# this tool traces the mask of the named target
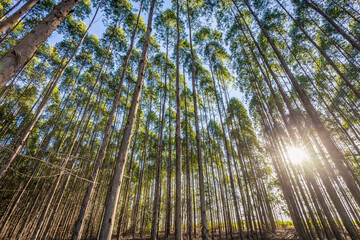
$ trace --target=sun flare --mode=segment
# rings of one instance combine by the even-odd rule
[[[290,147],[288,150],[288,154],[289,158],[293,163],[298,164],[303,161],[306,157],[306,153],[300,148],[296,147]]]

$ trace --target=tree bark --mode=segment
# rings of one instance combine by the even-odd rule
[[[168,54],[168,49],[166,48],[165,71],[164,97],[161,111],[160,122],[158,137],[157,149],[156,162],[156,167],[155,186],[154,199],[152,216],[151,229],[151,234],[150,239],[152,240],[156,239],[158,226],[158,219],[160,203],[160,193],[161,175],[160,177],[162,164],[163,140],[163,131],[165,116],[165,108],[167,92],[167,76]],[[167,47],[168,45],[168,36],[167,38]]]
[[[5,13],[1,16],[0,21],[1,21],[6,18],[6,16],[18,6],[22,1],[23,0],[17,0],[17,2]]]
[[[180,62],[179,56],[180,36],[179,13],[179,0],[176,1],[177,7],[177,34],[176,57],[176,127],[175,138],[176,154],[175,165],[176,173],[175,178],[176,186],[175,209],[175,240],[182,240],[182,213],[181,208],[182,204],[181,194],[182,186],[181,179],[182,161],[181,126],[181,110],[180,87],[180,71],[179,60]]]
[[[152,21],[156,0],[152,0],[149,13],[147,28],[144,45],[143,44],[142,56],[139,65],[139,69],[138,76],[128,117],[120,147],[119,152],[114,170],[114,173],[110,183],[110,188],[106,198],[105,204],[104,217],[102,221],[100,236],[100,239],[109,240],[111,239],[112,231],[115,219],[115,215],[119,197],[126,164],[131,138],[140,99],[140,95],[145,75],[145,71],[148,52],[149,45],[152,26]]]
[[[9,17],[4,20],[0,23],[0,36],[10,27],[18,21],[22,15],[23,15],[33,7],[39,0],[30,0],[26,3],[19,9]]]
[[[168,126],[169,130],[168,148],[168,152],[167,181],[166,207],[165,228],[165,237],[166,239],[169,235],[171,231],[171,211],[172,213],[171,206],[171,190],[172,182],[171,184],[172,166],[172,142],[171,137],[172,139],[171,122],[171,97],[169,92],[169,108],[168,106],[169,112]]]
[[[127,208],[129,189],[129,187],[133,171],[132,168],[132,164],[134,159],[134,155],[136,148],[138,134],[140,121],[140,117],[138,117],[137,122],[137,126],[135,132],[131,154],[130,158],[129,169],[127,173],[127,174],[129,177],[130,178],[126,180],[126,185],[125,185],[123,201],[118,222],[118,228],[117,226],[118,232],[117,230],[118,236],[118,240],[122,239],[121,238],[121,224],[122,226],[125,210]]]
[[[185,99],[185,128],[186,148],[186,203],[187,227],[187,231],[188,239],[191,240],[192,238],[192,215],[191,192],[190,171],[189,147],[188,130],[188,119],[187,98],[187,90],[185,78],[185,72],[184,75],[184,79]]]
[[[198,167],[199,181],[200,199],[201,219],[201,223],[202,239],[207,240],[208,238],[207,220],[206,211],[205,195],[204,178],[203,168],[202,155],[201,141],[200,136],[199,122],[197,102],[197,93],[195,81],[196,77],[195,70],[195,62],[194,51],[192,43],[192,35],[191,20],[190,15],[189,0],[186,1],[187,7],[187,14],[189,33],[189,37],[191,57],[191,62],[192,84],[192,90],[194,109],[195,127],[196,135],[196,139]],[[196,225],[193,230],[196,231]]]
[[[40,23],[3,57],[0,61],[0,90],[32,56],[36,51],[57,28],[78,2],[80,0],[64,0],[54,8]]]

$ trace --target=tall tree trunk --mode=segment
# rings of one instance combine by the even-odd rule
[[[236,194],[234,181],[232,173],[231,166],[230,155],[228,147],[228,142],[222,117],[222,112],[221,112],[219,96],[218,95],[215,81],[215,77],[212,68],[212,62],[209,55],[209,61],[210,69],[212,77],[213,87],[215,92],[215,96],[217,104],[218,111],[220,119],[221,129],[222,127],[222,132],[226,155],[228,170],[229,177],[230,179],[230,183],[233,200],[235,207],[237,223],[239,228],[240,236],[242,240],[244,239],[243,234],[241,227],[242,227],[242,222],[240,217],[239,212],[238,202]],[[231,225],[230,228],[231,230]]]
[[[144,145],[142,154],[141,159],[141,170],[137,188],[136,199],[134,200],[134,204],[132,214],[130,229],[130,233],[132,233],[132,236],[135,237],[137,222],[138,215],[139,211],[140,200],[142,191],[143,180],[144,178],[145,166],[147,165],[146,161],[148,144],[149,132],[149,127],[151,116],[152,111],[151,110],[152,102],[152,98],[150,104],[150,109],[147,116],[145,134]]]
[[[0,60],[0,90],[16,73],[32,56],[36,51],[57,28],[78,2],[80,0],[62,0],[53,10],[28,34],[2,58]]]
[[[192,213],[191,194],[190,165],[189,147],[188,130],[188,120],[187,99],[187,89],[185,77],[185,72],[184,75],[184,79],[185,99],[185,128],[186,148],[186,203],[187,227],[187,231],[188,239],[191,240],[192,238]]]
[[[216,205],[217,221],[218,225],[219,239],[222,239],[221,222],[220,212],[219,201],[218,193],[215,180],[215,176],[213,162],[214,162],[213,159],[214,154],[211,147],[211,139],[210,134],[208,128],[206,132],[207,133],[208,145],[209,148],[208,148],[211,161],[209,162],[209,166],[211,170],[212,175],[212,179],[215,193]],[[209,122],[208,121],[206,110],[204,110],[205,122]],[[212,238],[214,238],[214,231],[212,234]],[[204,128],[203,124],[202,127]]]
[[[33,7],[39,0],[30,0],[21,7],[14,13],[9,17],[0,23],[0,36],[10,27],[18,21],[22,15],[23,15]]]
[[[6,18],[7,15],[16,8],[18,7],[18,5],[23,1],[21,0],[17,0],[17,2],[5,13],[0,17],[0,21],[1,21]]]
[[[181,137],[181,110],[180,87],[180,68],[179,63],[180,59],[179,58],[180,36],[179,12],[179,11],[179,0],[175,3],[177,4],[177,34],[176,57],[176,129],[175,136],[176,156],[175,165],[176,173],[175,178],[176,186],[175,209],[175,240],[182,240],[182,217],[181,208],[182,204],[181,193],[182,186],[181,181],[182,150]]]
[[[107,147],[110,139],[110,133],[115,115],[116,110],[120,101],[122,93],[122,89],[125,78],[127,65],[131,56],[135,37],[139,21],[139,16],[137,22],[135,28],[132,33],[130,46],[124,60],[123,68],[121,73],[121,77],[117,87],[115,98],[113,100],[112,105],[106,125],[103,137],[96,160],[95,159],[95,164],[92,178],[95,183],[98,176],[98,174],[103,161],[106,154]],[[77,239],[81,239],[83,224],[84,219],[87,213],[88,205],[90,199],[93,193],[94,184],[90,184],[84,199],[80,214],[77,221],[74,233],[73,232],[72,238],[73,240]],[[141,3],[138,17],[142,7],[142,1]]]
[[[169,105],[168,110],[169,108],[169,113],[168,125],[169,131],[168,148],[169,148],[168,152],[167,181],[166,208],[165,213],[166,211],[165,226],[165,237],[166,239],[169,235],[171,231],[171,211],[172,213],[171,204],[171,189],[172,183],[171,185],[172,165],[172,144],[171,118],[171,101],[170,92],[169,94]]]
[[[310,0],[304,0],[305,3],[312,8],[321,15],[337,30],[359,53],[360,51],[360,44],[355,40],[340,27],[334,20],[330,17],[320,8]]]
[[[150,239],[154,240],[156,238],[158,226],[158,219],[160,203],[161,199],[160,200],[161,175],[160,177],[162,164],[163,141],[163,131],[165,116],[165,108],[167,93],[167,76],[168,54],[168,34],[167,36],[166,50],[165,69],[165,73],[164,79],[165,77],[164,92],[164,97],[161,111],[160,122],[158,137],[157,149],[156,162],[156,167],[155,186],[154,199],[152,217],[151,230],[151,234]]]
[[[195,60],[193,47],[192,42],[192,32],[190,12],[189,4],[189,0],[186,1],[187,7],[187,14],[189,33],[189,37],[191,56],[191,62],[192,84],[192,90],[194,109],[195,126],[196,136],[197,155],[198,165],[199,182],[200,198],[201,220],[202,239],[207,240],[208,238],[207,221],[206,210],[205,195],[204,178],[202,158],[202,153],[200,135],[199,122],[197,102],[197,93],[195,81],[196,77],[195,70]]]
[[[134,159],[134,155],[136,148],[138,134],[140,121],[140,117],[138,117],[137,122],[134,139],[130,158],[129,169],[127,173],[128,177],[129,177],[126,181],[122,206],[118,222],[118,228],[117,226],[118,232],[117,230],[118,236],[118,240],[122,239],[121,238],[121,224],[122,226],[124,216],[128,201],[129,187],[131,181],[132,173],[133,175],[132,164]]]
[[[138,76],[134,92],[132,101],[122,139],[115,167],[113,176],[110,183],[110,188],[106,198],[105,205],[104,217],[102,221],[100,236],[100,239],[104,239],[110,240],[115,219],[115,215],[119,197],[123,178],[130,144],[133,129],[140,99],[140,95],[145,75],[145,71],[147,58],[150,39],[152,26],[152,21],[156,0],[152,0],[149,13],[148,20],[147,28],[144,45],[143,44],[142,56],[139,65],[139,69]]]
[[[104,66],[107,61],[107,56],[106,56],[97,77],[96,81],[88,98],[88,100],[84,108],[82,116],[74,131],[75,132],[70,134],[73,135],[69,150],[63,161],[62,168],[65,168],[67,164],[70,159],[72,151],[76,143],[77,136],[86,117],[88,113],[88,110],[92,96],[97,85],[101,77]],[[40,231],[45,221],[44,219],[50,209],[50,205],[51,205],[54,198],[55,198],[55,194],[57,189],[60,185],[60,182],[64,173],[64,169],[62,169],[59,176],[55,182],[54,184],[55,184],[49,199],[37,225],[34,233],[31,239],[35,239],[39,238]],[[101,96],[102,83],[101,85],[100,83],[100,87],[98,95],[96,101],[95,106]],[[110,51],[110,45],[109,43],[108,54]],[[93,108],[91,112],[92,113],[95,108]],[[86,131],[86,129],[83,130]],[[76,150],[79,151],[79,149]],[[74,154],[77,155],[77,153]]]

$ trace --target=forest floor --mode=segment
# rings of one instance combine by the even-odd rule
[[[300,238],[298,237],[294,228],[288,227],[290,228],[280,228],[274,233],[268,233],[267,235],[267,239],[270,240],[299,240]],[[137,240],[143,240],[150,239],[150,235],[143,235],[142,237],[137,234],[134,239]],[[219,240],[220,239],[226,239],[225,237],[225,233],[223,233],[222,238],[218,237],[220,236],[215,234],[213,239]],[[201,237],[200,228],[197,235],[195,238],[193,236],[193,240],[202,239]],[[240,239],[240,237],[238,233],[234,233],[232,239]],[[160,232],[159,237],[159,239],[164,240],[165,240],[164,233]],[[132,236],[124,236],[120,239],[128,240],[129,239],[133,239]],[[174,235],[172,234],[166,239],[171,240],[175,239]],[[258,238],[254,237],[250,238],[246,237],[245,239],[262,239],[261,238],[259,234]],[[183,239],[187,239],[186,235],[185,237],[184,235]]]
[[[295,229],[293,228],[286,228],[284,229],[277,229],[277,231],[268,235],[268,238],[272,240],[291,240],[300,239],[297,235]]]

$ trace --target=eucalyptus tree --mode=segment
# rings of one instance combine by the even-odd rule
[[[131,39],[130,45],[127,53],[125,56],[124,62],[122,68],[120,79],[108,118],[106,125],[106,127],[99,152],[95,161],[96,165],[93,171],[93,180],[95,183],[98,176],[99,170],[101,166],[103,160],[106,154],[106,150],[108,143],[110,139],[110,133],[113,122],[115,116],[115,112],[119,103],[122,92],[122,89],[129,60],[131,56],[133,48],[135,38],[140,18],[141,6],[139,12],[132,34]],[[91,197],[94,188],[94,184],[90,184],[87,191],[89,193],[85,195],[83,206],[77,222],[76,232],[73,236],[73,239],[77,239],[81,237],[82,225],[83,220],[86,214],[88,203]],[[128,2],[124,2],[119,4],[115,9],[124,9],[119,12],[124,12],[127,14],[131,14]],[[119,33],[120,36],[116,36],[116,39],[122,40],[119,47],[117,49],[123,45],[125,40],[126,42],[125,34],[122,29],[116,29]]]
[[[151,239],[155,239],[157,234],[158,228],[158,223],[159,209],[161,201],[160,196],[160,190],[161,178],[162,164],[163,142],[163,130],[165,122],[165,106],[167,97],[168,87],[167,83],[168,67],[168,54],[166,51],[166,55],[162,53],[155,56],[156,62],[161,70],[165,72],[160,75],[164,75],[164,85],[162,85],[163,93],[162,105],[160,107],[161,110],[159,114],[160,120],[158,134],[157,152],[156,161],[156,172],[155,181],[154,200],[152,217],[151,228]]]
[[[330,57],[325,51],[325,50],[320,47],[309,35],[307,32],[299,23],[286,9],[279,1],[276,1],[280,6],[288,15],[295,23],[297,26],[306,37],[316,48],[331,66],[339,76],[354,93],[357,97],[358,99],[360,96],[360,94],[353,84],[352,84],[344,74],[344,73],[340,71],[340,70],[334,62]]]
[[[172,133],[172,121],[170,121],[174,118],[173,116],[174,114],[172,110],[172,103],[173,95],[174,95],[170,84],[169,86],[169,92],[168,113],[168,152],[167,171],[166,169],[167,174],[166,179],[167,179],[166,190],[166,198],[165,219],[165,238],[166,236],[167,238],[171,231],[171,227],[172,209],[171,205],[172,205],[171,199],[172,193],[171,189],[172,183],[172,166],[173,168],[172,159],[172,144],[173,140]],[[175,79],[174,78],[172,73],[169,77],[170,81],[171,80]],[[173,64],[172,68],[175,69],[175,67]]]
[[[151,144],[149,144],[150,124],[153,119],[153,112],[152,107],[156,101],[154,92],[156,92],[151,88],[147,88],[144,92],[143,101],[148,100],[149,102],[149,110],[146,117],[145,130],[145,134],[143,148],[139,165],[141,166],[139,180],[137,184],[137,190],[132,211],[132,215],[129,230],[133,237],[135,237],[138,220],[140,201],[142,193],[144,178],[145,169],[147,169],[149,164],[147,160],[150,154]],[[148,81],[154,80],[150,77]],[[147,71],[150,72],[149,67]],[[154,73],[151,71],[150,75]]]
[[[175,198],[175,239],[180,240],[182,239],[182,211],[181,204],[182,200],[181,199],[182,188],[181,179],[182,164],[181,129],[181,110],[180,87],[180,57],[179,53],[180,45],[180,17],[179,15],[180,11],[179,0],[176,0],[176,8],[177,18],[176,23],[177,33],[176,52],[175,50],[176,56],[176,119],[175,142],[176,152],[175,167],[176,171],[175,176],[176,191]]]
[[[239,213],[239,208],[237,203],[237,199],[232,171],[231,170],[231,160],[230,152],[228,148],[228,140],[225,131],[224,122],[222,116],[221,105],[223,105],[223,101],[220,106],[220,103],[218,91],[216,85],[215,79],[220,77],[216,72],[216,65],[225,63],[223,62],[228,60],[229,58],[225,50],[221,46],[221,44],[216,41],[221,41],[221,33],[214,31],[212,33],[210,29],[202,28],[197,34],[197,41],[199,42],[203,41],[204,47],[203,57],[206,58],[207,56],[209,62],[209,66],[211,73],[213,88],[216,97],[216,101],[223,135],[224,146],[225,146],[227,162],[233,199],[235,205],[236,217],[241,239],[243,239],[243,236],[241,228],[242,225]]]
[[[81,237],[82,229],[83,223],[82,225],[83,220],[86,215],[88,204],[94,190],[94,184],[97,181],[99,170],[106,153],[106,149],[110,136],[110,132],[112,125],[115,113],[116,108],[120,98],[119,93],[117,93],[109,115],[106,126],[103,139],[96,160],[95,158],[95,163],[93,171],[92,176],[93,183],[89,184],[86,193],[84,197],[82,208],[79,215],[74,233],[72,237],[73,239],[77,239]],[[108,32],[105,33],[105,38],[108,37],[109,41],[109,48],[113,42],[115,38],[114,45],[118,42],[119,46],[126,45],[126,40],[124,30],[120,28],[115,25],[115,27],[110,27],[109,31],[109,35],[107,37]],[[118,89],[118,92],[121,92],[122,85],[120,85],[120,89]],[[104,62],[105,62],[107,57],[106,56]]]
[[[175,31],[177,19],[177,15],[172,9],[168,9],[156,16],[155,20],[155,24],[156,36],[163,39],[165,38],[165,48],[164,73],[164,79],[165,83],[164,88],[164,97],[162,110],[163,112],[161,117],[161,125],[163,125],[163,121],[165,110],[165,106],[167,91],[167,82],[169,67],[169,44],[173,42],[173,35],[175,35]],[[158,144],[158,150],[157,163],[156,174],[155,193],[155,197],[154,201],[152,221],[151,238],[154,239],[157,232],[157,226],[158,210],[160,202],[160,182],[161,164],[162,136],[162,128],[160,128]],[[169,231],[170,223],[169,214],[167,214],[165,230],[165,236],[169,235]],[[168,190],[167,194],[170,195],[171,187],[171,182],[168,181]],[[171,210],[167,209],[166,212]]]
[[[100,233],[101,238],[106,239],[110,239],[112,235],[112,231],[114,223],[116,210],[126,164],[130,141],[140,98],[140,94],[143,83],[145,72],[149,46],[152,26],[152,22],[153,16],[156,0],[152,0],[149,12],[147,27],[142,53],[141,59],[139,65],[138,76],[129,113],[127,118],[127,122],[125,126],[123,135],[120,146],[118,158],[114,169],[114,173],[110,185],[110,190],[107,195],[105,205],[104,216],[102,222],[101,235]]]
[[[295,217],[294,219],[297,219],[298,217]],[[284,119],[285,123],[287,122]],[[291,133],[290,130],[289,133]],[[281,109],[280,107],[279,109]],[[256,59],[256,58],[255,58]],[[270,86],[271,86],[271,85]],[[291,108],[290,109],[291,109]],[[299,216],[300,217],[300,216]],[[296,221],[296,220],[295,220]]]
[[[187,226],[186,226],[188,238],[192,240],[192,211],[191,190],[191,183],[190,168],[191,166],[189,148],[190,148],[189,141],[189,135],[190,135],[190,139],[191,139],[191,132],[190,130],[190,134],[189,133],[189,127],[191,129],[191,125],[189,123],[189,115],[188,110],[189,108],[187,98],[191,95],[188,93],[188,89],[186,83],[186,76],[184,73],[183,77],[183,81],[184,89],[183,93],[184,97],[183,97],[185,104],[185,114],[184,112],[185,118],[185,146],[186,144],[185,149],[186,153],[185,157],[186,171],[186,205],[187,203],[186,212]]]
[[[306,239],[358,239],[359,213],[359,130],[358,79],[360,66],[358,45],[360,22],[356,1],[245,1],[172,1],[170,5],[154,1],[119,1],[87,0],[39,1],[35,0],[15,1],[5,0],[0,7],[0,52],[2,56],[0,71],[0,238],[12,239],[85,238],[111,239],[115,234],[117,238],[170,238],[195,238],[200,226],[202,239],[271,238],[270,233],[277,234],[284,214],[290,217],[294,227],[286,230]],[[102,21],[104,27],[100,28],[96,21]],[[146,25],[141,16],[149,17]],[[243,95],[237,99],[239,90]]]
[[[205,202],[204,177],[203,171],[202,152],[201,145],[199,123],[197,94],[196,85],[195,78],[196,80],[195,69],[195,56],[193,47],[192,34],[192,21],[191,23],[192,18],[196,18],[197,13],[203,4],[203,2],[191,2],[191,6],[188,0],[186,2],[186,7],[188,26],[189,35],[189,39],[191,58],[191,65],[192,87],[192,91],[194,107],[195,126],[196,134],[197,156],[198,163],[199,167],[199,177],[200,199],[201,209],[202,239],[208,239],[207,220]]]

